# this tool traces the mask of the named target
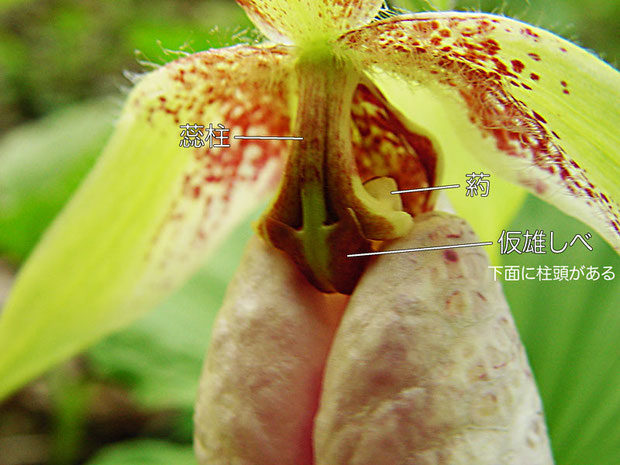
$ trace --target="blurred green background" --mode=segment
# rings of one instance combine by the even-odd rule
[[[14,273],[95,160],[110,131],[130,83],[126,76],[147,71],[150,63],[160,64],[174,59],[178,50],[189,52],[256,40],[257,36],[241,9],[232,1],[206,1],[120,0],[112,2],[0,0],[0,307]],[[249,220],[233,235],[212,261],[218,267],[205,267],[187,285],[142,320],[54,370],[0,404],[0,465],[43,464],[68,465],[195,464],[191,448],[193,400],[212,321],[250,232]],[[504,287],[527,348],[542,394],[558,465],[618,465],[620,458],[620,276],[613,281],[564,283],[527,281],[505,283]],[[460,9],[499,12],[548,28],[592,50],[614,65],[620,53],[620,1],[525,1],[440,2]],[[573,248],[561,255],[509,255],[505,263],[530,267],[562,265],[611,266],[620,274],[620,260],[607,244],[597,237],[590,242],[595,251]],[[509,229],[555,231],[561,238],[584,232],[587,227],[530,197]],[[430,9],[424,1],[400,1],[390,4],[415,10]]]

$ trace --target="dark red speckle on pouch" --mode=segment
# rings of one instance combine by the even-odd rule
[[[447,261],[453,262],[457,262],[458,260],[458,256],[456,252],[452,250],[449,249],[444,251],[444,257],[445,257]]]

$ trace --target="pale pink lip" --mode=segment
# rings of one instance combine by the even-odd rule
[[[372,260],[349,300],[346,296],[329,297],[313,288],[285,255],[254,239],[247,251],[242,266],[231,285],[216,325],[201,384],[196,416],[196,451],[204,464],[233,463],[300,465],[372,465],[475,463],[494,465],[509,456],[518,464],[549,465],[553,463],[539,396],[526,356],[499,284],[493,281],[485,252],[478,248],[445,249],[409,254],[385,255]],[[446,213],[433,212],[419,215],[411,233],[389,245],[396,249],[476,242],[477,238],[465,221]],[[270,269],[268,281],[263,270]]]

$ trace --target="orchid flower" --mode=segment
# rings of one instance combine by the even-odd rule
[[[21,270],[0,320],[0,398],[5,396],[47,368],[142,315],[178,287],[196,270],[236,224],[266,199],[275,198],[256,226],[265,242],[287,254],[316,290],[351,294],[365,271],[367,259],[348,259],[347,254],[377,250],[387,241],[407,236],[419,216],[436,208],[437,192],[392,195],[391,190],[431,187],[463,178],[466,171],[482,167],[527,190],[594,228],[618,251],[620,242],[618,127],[620,116],[615,106],[620,93],[620,77],[616,70],[578,46],[539,28],[498,15],[450,12],[401,15],[375,20],[382,8],[383,0],[237,0],[269,41],[261,45],[244,45],[190,54],[143,76],[131,92],[112,137],[97,164]],[[304,140],[231,140],[228,148],[185,148],[179,145],[180,126],[187,123],[205,125],[222,123],[234,135],[299,137]],[[501,212],[512,198],[488,199],[488,211]],[[457,213],[471,208],[455,194],[450,197]],[[513,191],[494,178],[494,185],[507,194]]]

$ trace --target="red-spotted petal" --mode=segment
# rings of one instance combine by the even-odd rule
[[[339,41],[345,49],[351,51],[359,66],[386,96],[389,102],[406,116],[409,125],[421,134],[434,134],[448,166],[452,157],[471,156],[485,163],[493,172],[525,187],[537,195],[597,229],[616,249],[620,248],[620,186],[620,137],[618,131],[620,116],[616,106],[620,98],[620,73],[579,47],[548,32],[514,20],[494,15],[452,12],[415,14],[381,21],[346,34]]]
[[[278,42],[293,42],[300,45],[304,42],[310,42],[323,39],[335,38],[347,31],[370,22],[382,7],[384,0],[319,0],[315,1],[303,0],[237,0],[260,30],[269,38]]]
[[[236,135],[289,135],[288,85],[289,51],[284,47],[254,47],[241,46],[187,56],[146,75],[131,93],[114,134],[96,166],[72,200],[45,236],[22,270],[0,320],[0,398],[55,362],[76,352],[98,338],[138,317],[179,285],[197,268],[225,234],[277,187],[289,141],[235,140]],[[210,123],[219,130],[219,123],[229,130],[228,139],[215,140],[211,149],[207,141],[197,148],[183,146],[180,126],[190,123],[204,126],[204,138]]]
[[[426,136],[413,132],[402,123],[403,115],[395,113],[378,89],[367,83],[367,85],[359,84],[353,98],[351,117],[352,117],[352,146],[358,172],[363,183],[378,177],[388,177],[393,179],[398,186],[405,186],[409,189],[424,188],[435,185],[439,174],[438,164],[439,160],[432,141]],[[403,196],[402,201],[403,210],[413,215],[419,214],[432,209],[435,201],[434,197],[428,190]]]

